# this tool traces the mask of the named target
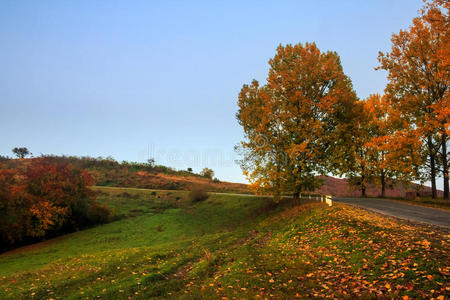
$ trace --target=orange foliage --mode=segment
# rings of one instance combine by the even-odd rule
[[[449,34],[450,26],[449,12],[450,8],[448,1],[436,0],[427,4],[421,12],[420,16],[413,19],[413,23],[408,30],[403,30],[392,36],[392,48],[390,52],[385,54],[380,52],[379,56],[380,68],[388,71],[388,84],[386,88],[387,97],[391,98],[390,105],[391,110],[403,120],[403,130],[412,131],[420,137],[420,143],[428,161],[421,167],[423,179],[431,179],[434,195],[436,197],[436,178],[439,174],[439,164],[442,165],[444,180],[444,197],[448,192],[448,181],[447,148],[449,129],[450,98],[449,94],[450,64],[450,38]],[[439,147],[442,147],[439,158]]]
[[[88,186],[92,184],[93,180],[89,173],[77,169],[67,164],[57,164],[48,162],[45,158],[35,158],[17,168],[9,169],[0,163],[0,239],[8,245],[28,237],[42,237],[50,230],[58,230],[65,224],[71,226],[86,225],[82,224],[85,212],[81,208],[92,201],[92,193]]]
[[[268,192],[278,196],[282,191],[297,194],[304,190],[312,190],[321,184],[314,175],[330,170],[330,161],[337,157],[337,137],[343,130],[343,125],[348,117],[348,112],[356,99],[350,80],[343,72],[339,57],[335,52],[321,52],[314,43],[279,46],[276,55],[269,61],[270,67],[267,84],[261,87],[255,79],[250,85],[243,85],[239,97],[237,118],[244,130],[247,140],[242,142],[240,149],[244,157],[240,163],[253,188],[260,192]]]

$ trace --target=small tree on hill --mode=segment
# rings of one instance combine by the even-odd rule
[[[150,165],[148,166],[152,168],[156,166],[155,165],[156,162],[154,158],[151,158],[147,160],[147,164]]]
[[[19,158],[24,158],[26,156],[31,154],[31,152],[25,147],[16,147],[11,151]]]

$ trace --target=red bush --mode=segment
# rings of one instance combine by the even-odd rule
[[[4,166],[0,165],[0,238],[3,243],[12,244],[27,237],[43,237],[48,231],[71,230],[99,222],[106,222],[109,216],[109,211],[106,206],[98,206],[95,202],[95,195],[88,187],[93,184],[93,179],[88,172],[76,168],[69,164],[52,162],[44,158],[29,159],[25,164],[10,170]]]

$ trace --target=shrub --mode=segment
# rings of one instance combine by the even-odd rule
[[[89,211],[89,220],[91,224],[101,224],[110,222],[112,218],[112,215],[108,207],[105,203],[101,205],[100,205],[96,202],[95,202],[90,206]]]
[[[7,156],[0,155],[0,162],[5,161],[11,160],[11,158]]]
[[[209,194],[203,190],[199,189],[193,189],[189,194],[189,198],[191,201],[191,203],[195,203],[202,202],[209,198]]]
[[[200,173],[200,175],[207,178],[212,179],[214,175],[214,171],[213,170],[208,168],[204,168]]]
[[[28,238],[41,238],[50,233],[55,234],[67,231],[77,230],[81,227],[89,226],[98,222],[102,223],[109,220],[109,209],[105,206],[99,206],[95,201],[96,193],[88,188],[94,182],[89,173],[74,167],[70,164],[52,161],[46,158],[34,158],[21,167],[10,169],[0,164],[0,241],[2,246],[12,245]]]
[[[134,195],[127,192],[124,192],[118,195],[119,196],[125,198],[138,199],[139,197],[139,195],[138,194],[134,194]]]

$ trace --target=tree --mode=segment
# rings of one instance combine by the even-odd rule
[[[186,169],[188,170],[187,171],[190,173],[194,172],[192,171],[194,170],[190,167]]]
[[[211,169],[205,167],[200,173],[201,176],[206,177],[210,179],[212,179],[214,175],[214,171]]]
[[[12,149],[12,152],[19,158],[24,158],[26,156],[31,154],[27,148],[25,147],[16,147]]]
[[[449,191],[448,172],[448,157],[447,148],[449,129],[449,120],[450,107],[448,86],[450,74],[449,61],[449,6],[449,2],[437,0],[428,4],[421,12],[421,16],[413,19],[413,25],[406,31],[401,30],[399,34],[392,34],[392,50],[387,54],[379,53],[380,68],[388,71],[388,84],[385,91],[391,99],[392,109],[399,112],[407,122],[406,130],[414,130],[420,135],[423,148],[426,153],[428,160],[425,166],[426,178],[431,180],[433,198],[437,197],[436,184],[436,178],[439,174],[439,164],[441,164],[444,182],[444,197],[448,198]],[[439,149],[441,149],[439,158]]]
[[[373,180],[373,171],[372,167],[374,156],[373,150],[370,149],[371,132],[370,127],[371,111],[367,107],[367,101],[357,102],[353,109],[353,120],[352,125],[347,128],[350,137],[345,145],[341,145],[344,151],[344,162],[339,169],[342,175],[345,174],[350,184],[359,187],[362,197],[366,197],[366,192],[368,184]]]
[[[345,140],[339,140],[349,116],[349,112],[357,99],[350,80],[343,72],[339,56],[334,52],[321,52],[314,43],[279,46],[275,57],[269,61],[270,69],[266,85],[262,86],[255,80],[249,85],[244,85],[239,95],[237,119],[244,130],[246,140],[242,142],[238,148],[243,157],[241,166],[252,187],[261,192],[269,192],[277,197],[283,192],[292,192],[295,199],[303,190],[313,190],[321,185],[321,181],[315,176],[333,170],[337,165],[332,159],[338,156],[331,153],[339,150],[338,145]]]
[[[397,149],[399,144],[399,135],[394,135],[398,122],[395,112],[390,111],[390,103],[388,97],[377,94],[373,94],[363,101],[364,105],[364,110],[367,117],[367,133],[369,138],[366,144],[368,151],[368,167],[371,171],[373,176],[373,181],[381,186],[381,197],[386,197],[386,186],[389,181],[392,184],[394,180],[405,180],[411,173],[410,165],[399,164],[399,162],[409,158],[408,153],[401,154]],[[402,139],[402,150],[406,145]],[[412,160],[408,159],[409,163],[412,164]],[[395,136],[395,139],[391,138]]]
[[[155,166],[155,159],[153,158],[151,158],[147,160],[147,163],[150,168],[156,167]]]

